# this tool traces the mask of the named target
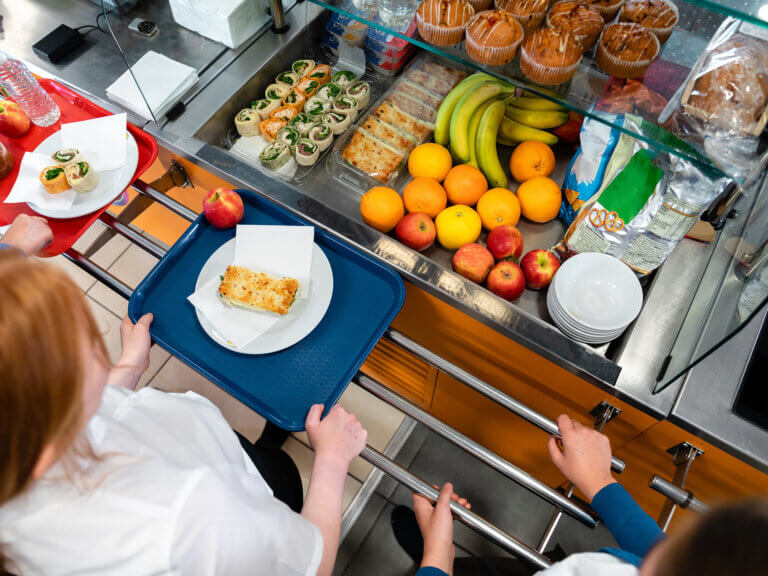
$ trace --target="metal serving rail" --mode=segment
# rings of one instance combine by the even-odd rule
[[[599,522],[594,513],[570,499],[571,493],[564,495],[444,423],[430,414],[366,375],[360,373],[352,380],[356,384],[485,463],[556,507],[556,517],[567,514],[593,529]],[[511,397],[496,390],[491,386],[391,328],[384,334],[387,339],[461,381],[537,427],[555,436],[559,436],[557,424]],[[541,543],[536,549],[520,541],[475,513],[452,501],[451,509],[457,519],[500,547],[529,564],[538,568],[545,568],[551,564],[543,554]],[[371,446],[366,446],[360,457],[408,488],[435,500],[439,492],[434,487]],[[102,223],[157,258],[161,258],[168,250],[133,227],[106,212],[100,219]],[[125,298],[131,298],[132,288],[76,250],[70,249],[64,254],[68,259]],[[196,219],[198,214],[141,181],[133,186],[136,191],[189,221]],[[612,463],[613,470],[621,472],[626,464],[615,457]],[[546,541],[552,536],[545,534]]]

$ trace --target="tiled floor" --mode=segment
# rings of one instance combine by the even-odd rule
[[[149,385],[168,392],[194,391],[210,399],[220,410],[232,427],[251,440],[258,439],[265,422],[261,416],[225,392],[155,344],[152,349],[150,367],[140,381],[140,386]],[[85,293],[102,332],[112,361],[117,361],[120,353],[119,326],[127,311],[127,301],[60,255],[50,261],[64,268]],[[380,450],[384,449],[402,421],[403,415],[352,384],[341,398],[341,405],[356,414],[369,433],[369,444]],[[135,288],[158,260],[119,235],[115,236],[90,255],[91,260],[130,286]],[[296,433],[285,443],[284,448],[293,458],[300,471],[306,493],[313,460],[313,455],[306,433]],[[358,457],[351,465],[344,496],[345,509],[357,493],[372,467]],[[84,254],[94,247],[94,243],[106,228],[97,221],[73,248]]]

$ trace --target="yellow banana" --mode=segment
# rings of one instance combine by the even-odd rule
[[[511,140],[520,142],[529,140],[533,140],[543,142],[549,145],[553,145],[558,142],[558,138],[552,133],[530,127],[516,122],[505,116],[502,120],[499,134],[506,140]]]
[[[483,104],[476,110],[471,119],[469,127],[468,136],[470,147],[470,159],[469,164],[479,169],[479,167],[477,156],[477,145],[476,147],[478,129],[483,115],[489,106],[498,100],[498,98],[492,98]]]
[[[434,138],[436,143],[445,146],[449,143],[450,132],[449,132],[452,113],[460,98],[478,84],[485,81],[494,80],[493,76],[483,73],[476,73],[462,80],[444,99],[438,109],[435,123]]]
[[[484,112],[479,124],[476,144],[479,167],[486,176],[491,187],[507,187],[507,177],[503,167],[498,157],[497,142],[497,137],[500,125],[504,117],[505,103],[501,101],[495,101]]]
[[[508,101],[511,106],[524,110],[535,111],[567,111],[567,109],[559,104],[550,100],[544,98],[534,97],[521,97],[516,99],[512,99]]]
[[[564,124],[568,121],[568,113],[559,111],[534,111],[521,109],[508,105],[505,111],[505,115],[509,118],[519,123],[532,128],[543,129],[555,128]]]
[[[451,116],[450,129],[450,145],[451,151],[456,159],[461,162],[466,163],[470,161],[469,127],[472,116],[477,109],[488,100],[501,96],[506,96],[512,93],[515,89],[498,81],[489,81],[476,85],[462,97],[456,105]]]
[[[500,132],[497,136],[497,144],[508,147],[516,147],[520,142],[516,140],[509,139],[505,137]]]

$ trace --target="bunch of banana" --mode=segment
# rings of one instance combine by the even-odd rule
[[[552,146],[558,142],[558,137],[546,130],[559,127],[567,122],[569,117],[567,109],[553,101],[526,92],[518,98],[510,98],[506,100],[505,116],[502,122],[499,133],[499,144],[513,146],[523,141],[530,140],[540,141]]]

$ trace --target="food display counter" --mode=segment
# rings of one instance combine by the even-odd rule
[[[106,87],[150,49],[193,67],[200,78],[169,116],[148,122],[129,111],[129,118],[158,141],[162,166],[182,166],[198,188],[175,188],[171,198],[144,181],[135,184],[141,194],[188,218],[199,212],[201,189],[221,186],[249,189],[394,268],[407,283],[406,300],[403,310],[355,380],[381,398],[395,390],[418,421],[450,425],[469,449],[489,451],[528,472],[551,487],[563,481],[547,459],[544,443],[556,416],[564,410],[587,422],[596,416],[589,411],[607,403],[622,414],[605,426],[617,450],[617,465],[627,462],[625,477],[643,503],[661,514],[669,512],[665,497],[683,490],[678,474],[676,489],[648,490],[651,473],[662,476],[653,485],[662,486],[687,462],[687,487],[705,502],[768,490],[768,431],[731,410],[750,356],[738,352],[752,348],[764,318],[758,309],[768,292],[744,309],[744,287],[759,284],[768,229],[766,215],[765,152],[758,140],[747,161],[732,165],[719,151],[700,149],[647,128],[638,131],[594,108],[613,90],[623,87],[599,67],[590,51],[582,58],[572,79],[557,87],[543,87],[527,78],[516,61],[500,67],[476,63],[462,46],[436,47],[414,33],[415,27],[390,29],[373,13],[357,9],[351,0],[336,2],[304,1],[284,13],[287,30],[278,34],[267,25],[237,49],[229,49],[175,24],[166,2],[139,2],[129,15],[106,15],[120,49],[108,33],[90,33],[83,48],[58,65],[42,60],[30,48],[37,39],[62,22],[74,27],[95,21],[102,9],[86,0],[55,2],[22,0],[3,12],[4,35],[0,47],[42,74],[52,76],[113,112],[121,108],[106,98]],[[557,328],[548,313],[546,291],[528,290],[511,303],[450,269],[453,252],[436,245],[420,253],[364,223],[359,202],[369,186],[338,178],[333,171],[342,141],[300,178],[287,178],[231,152],[235,115],[261,96],[274,77],[300,59],[342,58],[346,65],[360,66],[376,101],[400,78],[401,69],[372,64],[364,49],[326,45],[327,24],[335,17],[381,33],[409,53],[408,60],[427,57],[465,75],[481,71],[505,83],[515,95],[527,93],[610,127],[671,158],[681,158],[714,177],[734,183],[714,205],[697,239],[684,238],[655,272],[642,277],[643,305],[639,316],[621,336],[607,344],[593,346],[574,341]],[[700,0],[676,3],[680,18],[654,65],[654,81],[640,87],[664,93],[664,101],[682,97],[689,75],[727,15],[736,16],[768,36],[768,23],[760,19],[757,6],[746,11]],[[541,225],[522,218],[518,224],[527,249],[552,247],[561,240],[567,229],[558,219]],[[577,146],[557,144],[553,179],[561,184]],[[148,39],[129,32],[127,25],[136,16],[154,21],[161,32]],[[147,244],[136,221],[117,221],[114,227],[138,242]],[[686,442],[704,453],[676,460],[666,451]],[[645,119],[656,127],[664,107],[656,107]],[[709,356],[712,349],[747,324],[732,340]],[[510,150],[500,146],[502,167],[509,162]],[[392,185],[401,192],[406,172]],[[538,487],[552,502],[562,498]],[[84,267],[94,268],[77,255],[69,254]]]

